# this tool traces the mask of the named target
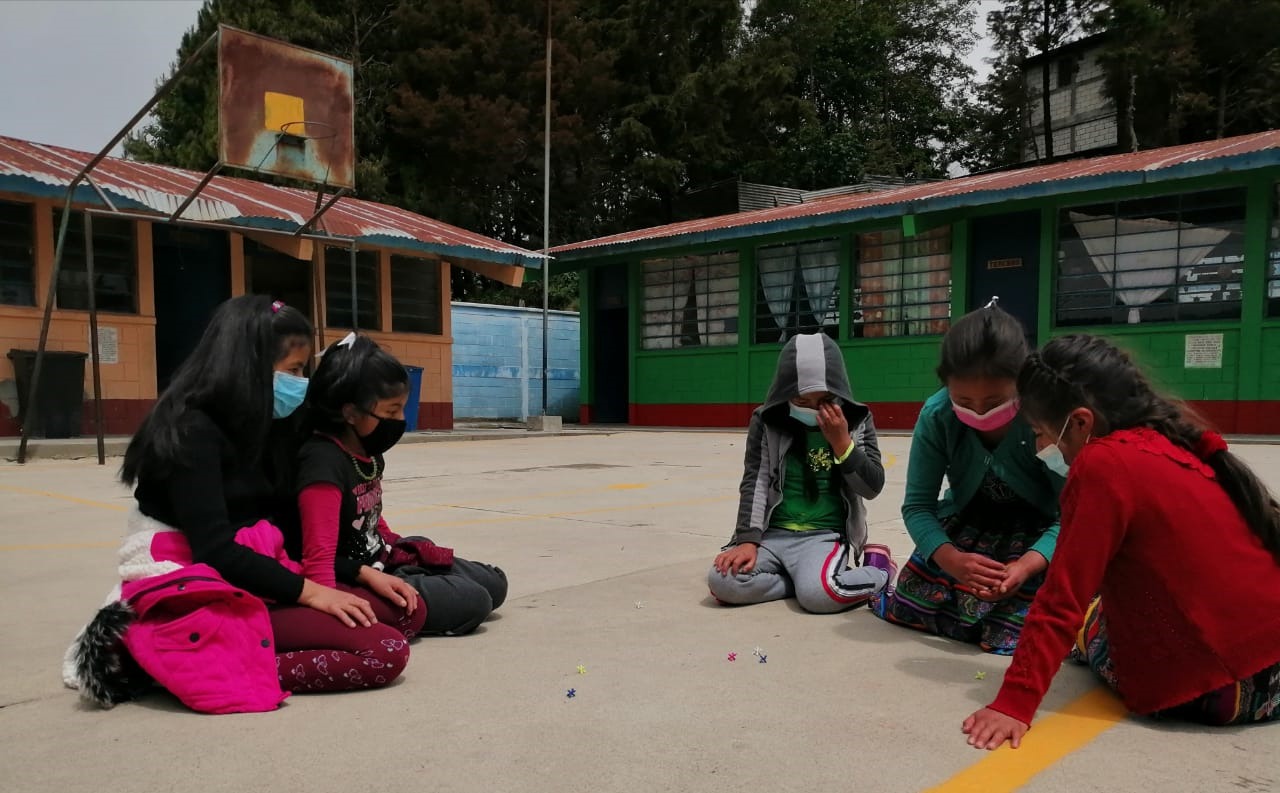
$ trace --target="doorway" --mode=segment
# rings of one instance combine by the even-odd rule
[[[157,223],[152,225],[153,239],[153,277],[156,324],[156,370],[158,391],[164,391],[176,371],[195,348],[216,308],[231,297],[230,256],[228,234],[219,231],[185,228]]]
[[[975,219],[971,221],[970,282],[969,310],[983,307],[995,296],[999,296],[999,306],[1022,322],[1029,343],[1033,348],[1037,345],[1039,312],[1040,254],[1040,211],[1030,211]]]
[[[247,293],[267,296],[296,308],[314,323],[312,297],[314,293],[313,266],[311,260],[300,260],[250,239],[244,239],[244,254],[247,288]]]
[[[630,321],[627,297],[628,289],[628,270],[625,264],[591,270],[589,274],[592,288],[591,328],[593,387],[590,401],[593,423],[629,423],[629,339]]]

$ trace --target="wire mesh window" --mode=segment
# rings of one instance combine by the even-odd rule
[[[729,346],[738,344],[739,256],[735,251],[708,255],[694,255],[643,261],[643,313],[641,335],[643,349],[668,349],[715,346]]]
[[[855,338],[876,338],[944,334],[949,329],[951,312],[951,233],[948,225],[906,238],[899,229],[860,234],[857,238],[858,261],[854,286],[851,332]]]
[[[1056,315],[1059,326],[1187,320],[1240,317],[1244,259],[1245,189],[1228,189],[1074,207],[1060,213]]]
[[[325,247],[325,265],[326,325],[335,328],[352,328],[357,327],[361,330],[380,330],[379,253],[372,250],[356,250],[356,282],[357,324],[352,322],[351,286],[351,253],[349,248]]]
[[[136,228],[132,220],[94,216],[92,222],[94,265],[94,289],[96,308],[101,311],[119,313],[137,313]],[[56,304],[59,309],[89,310],[89,300],[83,213],[72,210],[66,235],[56,294]],[[60,228],[62,212],[58,209],[54,214],[54,234]],[[164,262],[157,262],[155,266],[163,266]]]
[[[838,335],[839,319],[840,241],[836,239],[825,239],[789,245],[763,247],[757,250],[756,343],[780,342],[798,334],[824,332],[834,337]]]
[[[392,298],[392,331],[438,335],[442,334],[442,304],[440,263],[435,260],[420,259],[406,256],[392,256],[390,266]]]
[[[35,295],[34,211],[32,205],[0,201],[0,304],[27,306],[36,306]]]

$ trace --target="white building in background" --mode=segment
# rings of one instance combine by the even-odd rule
[[[1095,35],[1028,59],[1022,64],[1028,99],[1028,116],[1023,121],[1031,126],[1022,158],[1022,162],[1034,162],[1046,158],[1043,92],[1043,73],[1046,68],[1050,73],[1050,127],[1053,133],[1053,159],[1104,154],[1116,150],[1119,142],[1117,108],[1105,93],[1106,76],[1100,61],[1105,35]]]

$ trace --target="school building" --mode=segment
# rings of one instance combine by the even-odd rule
[[[92,171],[93,185],[81,184],[75,195],[54,302],[48,350],[90,351],[83,210],[113,207],[119,216],[93,215],[92,228],[105,432],[130,435],[201,335],[214,308],[227,298],[248,293],[270,295],[302,310],[317,325],[317,345],[335,341],[354,327],[369,334],[406,364],[424,369],[417,429],[449,429],[453,425],[450,284],[452,268],[466,268],[511,284],[519,284],[526,266],[539,266],[539,255],[390,206],[343,197],[307,233],[332,236],[333,242],[297,235],[317,210],[316,193],[222,176],[215,177],[176,223],[165,222],[204,177],[203,173],[109,157]],[[68,185],[92,154],[0,136],[0,435],[19,435],[17,389],[8,350],[35,350],[52,275],[56,239]],[[91,409],[83,412],[83,433],[93,433]],[[351,244],[357,246],[353,310]],[[87,364],[85,393],[92,395],[90,368]]]
[[[1224,432],[1280,434],[1280,227],[1276,186],[1280,179],[1280,130],[1230,139],[969,176],[945,181],[828,197],[799,204],[701,219],[565,245],[553,250],[556,267],[581,270],[581,415],[584,422],[682,426],[743,426],[768,389],[781,343],[795,333],[825,332],[840,341],[857,397],[873,405],[880,427],[910,429],[924,400],[940,386],[934,374],[940,338],[953,319],[999,295],[1001,305],[1022,320],[1033,343],[1071,332],[1103,333],[1133,351],[1163,385],[1201,410]]]

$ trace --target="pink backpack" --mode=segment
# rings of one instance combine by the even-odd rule
[[[260,599],[229,584],[209,565],[197,564],[123,585],[122,598],[136,614],[136,619],[124,633],[123,642],[136,662],[161,685],[195,711],[213,714],[272,711],[289,695],[279,687],[273,635],[267,608]]]

